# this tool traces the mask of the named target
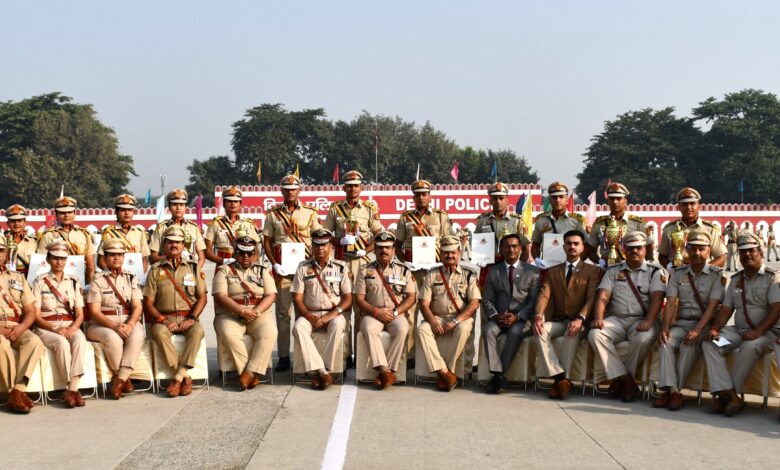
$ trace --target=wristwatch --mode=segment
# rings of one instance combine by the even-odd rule
[[[457,326],[460,322],[457,318],[453,318],[451,321]]]
[[[343,309],[341,307],[337,306],[336,305],[335,310],[340,314],[344,313],[343,312]]]
[[[585,316],[582,315],[582,314],[578,314],[577,313],[576,318],[581,320],[584,323],[586,320]]]
[[[397,317],[398,316],[398,312],[397,309],[394,309],[392,312],[394,317]]]

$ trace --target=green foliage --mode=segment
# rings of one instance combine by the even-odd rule
[[[65,193],[77,199],[81,207],[112,206],[115,195],[125,192],[130,175],[135,175],[132,156],[119,155],[117,140],[113,130],[99,122],[91,105],[72,104],[70,98],[56,92],[16,102],[0,103],[0,207],[6,207],[16,201],[32,207],[50,207],[64,185]]]
[[[244,179],[238,181],[235,176],[239,174],[236,170],[234,162],[227,156],[213,156],[204,161],[194,160],[192,164],[186,168],[190,172],[189,183],[185,188],[192,198],[199,194],[203,196],[203,202],[204,206],[212,206],[214,203],[214,188],[218,185],[245,184],[252,184]]]

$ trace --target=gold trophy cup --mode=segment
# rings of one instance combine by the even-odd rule
[[[670,234],[670,240],[672,251],[672,263],[675,268],[681,266],[685,263],[684,248],[686,241],[686,233],[682,228],[680,223],[676,221],[674,230]]]
[[[359,223],[358,219],[354,216],[351,212],[345,220],[344,224],[345,234],[357,237],[359,228]],[[355,243],[344,245],[344,252],[352,254],[357,253],[358,249]]]
[[[616,220],[614,217],[610,217],[606,226],[607,227],[602,226],[602,233],[607,245],[609,249],[607,259],[608,266],[609,266],[619,263],[618,244],[620,241],[622,233],[622,228],[618,225]]]
[[[183,242],[185,251],[182,255],[192,260],[194,260],[193,248],[193,244],[194,240],[190,233],[186,231]]]
[[[6,246],[8,250],[8,254],[7,265],[9,271],[17,271],[17,257],[18,245],[16,242],[13,234],[10,232],[6,242]]]

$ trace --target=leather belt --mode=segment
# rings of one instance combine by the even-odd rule
[[[102,315],[113,316],[129,315],[130,313],[128,309],[126,308],[122,308],[119,310],[115,309],[101,310]]]
[[[21,323],[21,316],[15,315],[10,315],[2,314],[1,316],[0,314],[0,319],[7,321],[14,322],[18,324]]]
[[[188,317],[190,316],[190,312],[187,310],[178,310],[180,311],[166,312],[160,312],[161,314],[165,316]]]
[[[232,256],[232,251],[230,251],[218,250],[216,254],[218,257],[225,258],[231,258]]]
[[[48,321],[74,321],[74,319],[72,315],[68,314],[53,314],[55,315],[42,316],[42,319]]]
[[[239,298],[231,298],[240,305],[257,305],[261,302],[261,298],[257,297],[252,297],[246,298],[243,297]]]

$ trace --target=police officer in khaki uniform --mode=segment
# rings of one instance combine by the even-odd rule
[[[740,397],[745,381],[753,369],[757,360],[771,351],[780,332],[780,274],[764,264],[761,239],[755,234],[743,231],[738,238],[738,248],[743,269],[732,276],[723,300],[721,309],[712,323],[709,333],[705,335],[702,348],[707,368],[707,374],[713,396],[712,407],[717,412],[722,412],[729,416],[738,413],[744,405]],[[740,347],[737,358],[730,374],[724,355]],[[720,346],[709,339],[726,339],[728,343]],[[733,314],[734,326],[724,326]]]
[[[667,266],[674,256],[671,244],[671,233],[677,230],[681,230],[687,234],[694,229],[707,232],[712,240],[710,264],[721,267],[725,265],[727,251],[721,239],[721,234],[718,226],[710,222],[702,220],[699,216],[701,195],[695,189],[687,187],[680,190],[675,197],[682,217],[667,224],[662,231],[658,247],[659,261],[663,266]]]
[[[192,381],[188,374],[188,369],[194,367],[204,332],[198,320],[207,301],[207,289],[205,283],[205,275],[196,262],[182,257],[184,246],[185,232],[179,224],[173,224],[167,228],[162,236],[162,247],[165,259],[154,264],[150,269],[143,292],[144,296],[143,301],[144,312],[151,317],[154,323],[151,327],[152,336],[156,344],[162,351],[166,364],[177,372],[167,389],[168,397],[186,396],[192,392]],[[174,334],[183,334],[187,340],[180,358],[171,339]]]
[[[64,273],[68,252],[67,244],[61,240],[55,240],[47,246],[47,261],[51,268],[50,272],[39,275],[35,280],[32,287],[36,309],[36,326],[35,333],[39,335],[44,345],[53,351],[57,369],[68,386],[64,396],[64,403],[69,408],[85,406],[85,402],[78,389],[79,380],[84,374],[84,352],[87,346],[85,337],[80,328],[84,318],[84,304],[83,295],[79,282],[75,277]]]
[[[23,275],[17,272],[8,271],[5,266],[6,248],[6,238],[0,235],[0,379],[9,393],[7,408],[16,413],[29,413],[33,406],[33,402],[25,393],[28,382],[32,375],[45,348],[38,337],[29,330],[35,320],[35,298]],[[18,360],[14,355],[14,350],[18,350]]]
[[[296,272],[291,288],[296,315],[293,333],[299,344],[306,372],[312,377],[312,388],[324,390],[334,382],[330,373],[337,361],[343,361],[343,357],[337,357],[336,353],[347,324],[344,312],[349,312],[352,304],[352,283],[347,264],[342,261],[330,259],[333,232],[326,229],[318,229],[312,233],[313,258],[301,264]],[[311,336],[314,330],[327,330],[328,339],[323,358],[317,350]]]
[[[610,209],[610,214],[596,218],[588,238],[588,244],[591,248],[587,251],[589,259],[595,263],[599,262],[604,268],[606,266],[610,249],[606,236],[606,231],[611,219],[614,219],[620,229],[621,238],[630,232],[637,231],[647,234],[647,226],[643,218],[626,212],[629,190],[621,183],[613,182],[606,188],[607,198],[607,203]],[[647,244],[645,259],[649,261],[653,259],[653,242],[645,236]],[[621,243],[619,240],[617,248],[617,263],[624,261],[625,255],[621,249]]]
[[[213,280],[213,294],[216,302],[214,326],[220,341],[226,344],[240,374],[239,381],[243,390],[251,389],[260,384],[260,376],[266,374],[271,364],[271,357],[278,333],[275,316],[271,313],[271,308],[276,298],[276,287],[270,270],[257,260],[257,241],[241,228],[236,232],[235,243],[231,252],[236,261],[218,267]],[[247,333],[252,337],[253,342],[250,352],[242,340]]]
[[[577,230],[587,237],[587,231],[585,227],[585,217],[576,213],[568,213],[567,208],[569,197],[569,190],[568,186],[560,182],[554,182],[548,186],[548,194],[551,207],[551,212],[544,212],[538,215],[535,219],[532,234],[532,242],[531,255],[536,261],[543,256],[542,249],[545,233],[560,234],[564,234],[571,230]]]
[[[769,225],[767,233],[767,261],[770,262],[772,261],[771,257],[773,252],[775,256],[775,261],[780,261],[780,257],[778,254],[776,243],[775,233],[774,233],[772,225]]]
[[[102,269],[108,269],[105,260],[104,245],[110,240],[119,240],[124,246],[127,253],[140,253],[143,258],[143,269],[145,273],[148,269],[148,258],[150,254],[146,233],[142,227],[132,225],[134,215],[137,208],[137,202],[135,197],[129,194],[121,194],[115,200],[115,211],[117,222],[114,226],[107,227],[102,230],[101,239],[101,243],[98,249],[98,266]]]
[[[452,235],[445,235],[440,242],[443,266],[428,271],[423,281],[418,297],[420,307],[424,320],[417,330],[419,346],[424,354],[429,372],[437,372],[437,388],[442,391],[450,391],[457,383],[457,377],[454,370],[473,328],[474,321],[473,317],[479,306],[482,297],[478,285],[477,273],[460,265],[461,245],[457,237]]]
[[[27,211],[22,205],[15,204],[6,209],[5,214],[9,230],[5,233],[7,240],[7,263],[13,263],[16,271],[21,273],[26,274],[29,266],[31,255],[37,251],[37,241],[35,237],[27,233]]]
[[[633,376],[638,365],[642,363],[653,344],[658,330],[657,320],[666,290],[666,271],[660,266],[645,260],[646,240],[646,233],[634,231],[623,236],[623,249],[627,260],[608,268],[598,287],[597,299],[594,307],[592,327],[588,335],[590,345],[604,366],[607,377],[611,382],[610,394],[621,397],[624,402],[632,401],[637,398],[639,392]],[[629,351],[625,364],[616,352],[616,344],[624,341],[629,341]]]
[[[256,243],[260,243],[260,237],[256,226],[250,218],[241,217],[242,205],[242,192],[238,186],[231,186],[222,191],[223,207],[226,215],[216,217],[208,224],[204,238],[205,242],[205,257],[218,265],[228,264],[234,261],[233,252],[237,233],[240,231]]]
[[[163,236],[170,226],[179,226],[184,236],[182,257],[197,260],[198,268],[202,269],[205,262],[205,245],[200,227],[185,218],[187,210],[188,193],[182,189],[175,189],[167,194],[166,198],[171,218],[158,224],[153,233],[149,245],[151,253],[150,262],[155,263],[164,260],[166,257],[163,251]]]
[[[691,230],[687,235],[686,250],[690,264],[678,267],[672,272],[667,288],[667,304],[664,315],[662,328],[659,335],[660,371],[659,387],[664,391],[663,395],[653,402],[652,406],[658,408],[667,408],[672,411],[680,410],[684,403],[681,392],[690,371],[701,352],[701,339],[722,300],[727,280],[721,267],[707,264],[709,259],[712,241],[709,233],[701,230]],[[679,358],[675,360],[675,354],[679,349]]]
[[[361,330],[364,335],[370,355],[372,367],[379,372],[373,383],[381,390],[392,385],[397,380],[394,372],[398,370],[404,347],[404,343],[409,333],[410,326],[407,317],[413,314],[411,310],[415,303],[416,284],[408,268],[395,260],[395,237],[392,233],[384,231],[377,235],[375,242],[376,261],[362,267],[354,285],[354,299],[361,312]],[[387,331],[391,337],[391,343],[386,356],[380,337],[381,331]]]
[[[311,252],[311,233],[321,227],[318,217],[316,208],[300,203],[298,199],[301,189],[300,179],[294,175],[288,175],[283,177],[280,183],[284,201],[270,209],[267,213],[262,232],[265,253],[274,268],[277,291],[277,301],[275,307],[275,311],[279,333],[278,344],[279,361],[274,371],[281,372],[287,371],[290,367],[290,333],[291,325],[290,308],[292,304],[290,289],[294,272],[286,272],[281,263],[281,243],[304,243],[306,247],[306,259],[310,258]]]
[[[96,276],[87,297],[90,320],[86,335],[89,340],[101,343],[112,375],[111,388],[112,397],[118,400],[126,393],[132,392],[134,388],[130,378],[136,361],[142,349],[145,338],[144,330],[139,321],[142,313],[142,292],[135,275],[122,271],[127,245],[123,240],[116,238],[107,238],[101,245],[106,269]]]
[[[565,399],[570,392],[571,382],[568,378],[581,339],[585,338],[585,329],[595,301],[600,269],[595,266],[584,262],[585,236],[580,230],[570,230],[564,234],[564,248],[566,255],[566,261],[549,269],[542,284],[534,309],[535,315],[532,329],[542,367],[541,374],[554,379],[554,384],[547,396],[553,399]],[[552,341],[560,336],[564,337],[560,358],[553,347]]]
[[[353,280],[357,275],[361,266],[367,264],[369,260],[367,254],[374,250],[373,238],[384,228],[380,221],[378,208],[375,202],[371,200],[361,200],[360,195],[363,188],[363,176],[360,172],[353,170],[345,173],[343,188],[346,198],[331,205],[323,225],[324,228],[334,233],[335,258],[347,263],[350,274]],[[352,340],[351,335],[345,353],[350,363],[352,352]],[[354,318],[359,318],[357,307],[353,305]],[[347,321],[348,332],[352,322]]]
[[[727,223],[725,232],[727,252],[726,261],[726,271],[735,271],[737,267],[736,260],[738,253],[736,248],[737,246],[737,239],[738,235],[736,225],[733,221]]]
[[[95,251],[92,236],[86,229],[74,224],[77,201],[70,197],[64,196],[55,200],[55,213],[57,220],[57,225],[45,230],[38,240],[37,253],[46,254],[50,244],[57,240],[63,240],[66,245],[68,255],[85,256],[85,283],[90,284],[95,272],[94,257]]]
[[[529,246],[531,243],[527,236],[527,231],[520,215],[508,210],[508,200],[509,188],[505,183],[497,182],[489,187],[488,192],[490,202],[492,210],[479,215],[476,221],[474,233],[494,233],[496,251],[495,262],[501,262],[501,256],[499,250],[499,239],[500,235],[510,233],[515,233],[519,236],[522,249],[520,260],[527,260],[529,253]]]

